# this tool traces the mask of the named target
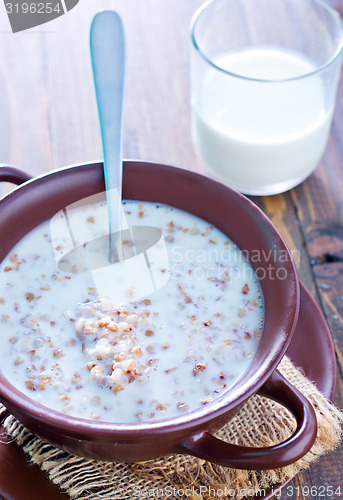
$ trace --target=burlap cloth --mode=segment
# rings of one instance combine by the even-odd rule
[[[311,382],[285,357],[279,367],[282,374],[310,400],[316,411],[318,423],[318,433],[316,441],[311,450],[299,461],[283,469],[263,471],[244,471],[217,466],[193,457],[181,455],[172,455],[157,460],[133,464],[101,462],[83,459],[64,452],[39,439],[18,422],[13,416],[8,416],[4,422],[7,433],[23,448],[31,461],[39,465],[47,474],[50,480],[55,483],[73,499],[84,500],[121,500],[139,498],[186,498],[193,500],[233,499],[237,500],[250,498],[254,495],[261,497],[264,491],[292,477],[302,469],[306,468],[325,453],[334,449],[341,442],[343,415],[334,405],[330,404]],[[229,424],[218,432],[217,436],[230,442],[248,446],[267,446],[285,439],[294,429],[294,420],[288,411],[277,404],[259,396],[253,396]]]

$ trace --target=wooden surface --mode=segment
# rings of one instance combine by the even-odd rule
[[[126,0],[121,2],[94,0],[80,0],[79,5],[68,14],[40,28],[12,35],[7,19],[2,10],[0,16],[0,163],[9,163],[28,171],[33,175],[71,164],[98,160],[102,156],[91,70],[88,41],[90,22],[97,9],[114,8],[121,14],[126,30],[128,58],[124,129],[124,157],[134,159],[142,159],[171,164],[202,172],[203,167],[193,148],[190,133],[188,68],[189,64],[189,23],[194,10],[201,4],[201,0]],[[338,364],[336,404],[343,407],[343,138],[343,83],[342,79],[329,143],[323,160],[313,175],[299,187],[283,195],[253,199],[270,217],[295,253],[300,277],[322,307],[334,339]],[[289,489],[280,495],[282,499],[324,498],[319,495],[306,495],[306,486],[340,486],[343,499],[343,446],[324,457],[307,471],[300,473],[292,483],[293,492]],[[343,14],[343,0],[330,0],[331,4]],[[10,186],[0,186],[3,193]]]

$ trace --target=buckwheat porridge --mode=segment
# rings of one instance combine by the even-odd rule
[[[258,346],[264,319],[262,292],[250,265],[240,250],[217,228],[192,215],[168,206],[146,202],[127,201],[123,206],[128,227],[151,226],[161,230],[153,249],[136,255],[133,248],[130,258],[100,269],[107,277],[106,286],[114,289],[128,276],[124,299],[118,302],[99,291],[96,272],[79,268],[77,262],[65,267],[58,265],[59,258],[68,262],[68,252],[72,246],[67,236],[63,234],[63,213],[54,227],[49,220],[37,227],[18,243],[2,263],[0,277],[1,369],[5,377],[18,389],[43,405],[73,416],[103,421],[132,423],[174,417],[208,404],[230,387],[247,368]],[[73,233],[73,246],[93,240],[106,231],[106,206],[102,201],[67,211]],[[138,259],[143,274],[138,276],[133,265]],[[122,240],[123,247],[135,246],[131,241]],[[61,233],[56,240],[56,231]]]

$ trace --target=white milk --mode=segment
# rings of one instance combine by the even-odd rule
[[[124,207],[129,226],[153,226],[162,230],[163,238],[149,256],[151,269],[155,269],[155,280],[163,285],[147,296],[136,297],[135,293],[136,279],[128,279],[126,302],[118,304],[98,295],[91,271],[77,272],[77,264],[67,273],[57,267],[55,256],[69,248],[69,234],[61,224],[46,222],[36,228],[17,244],[0,266],[0,353],[1,371],[15,387],[42,404],[73,416],[104,421],[127,422],[149,421],[178,416],[210,402],[227,390],[248,367],[258,346],[263,322],[263,298],[252,268],[242,253],[224,234],[207,222],[183,211],[151,203],[127,202]],[[93,240],[106,231],[106,203],[99,203],[68,211],[74,242]],[[121,276],[120,264],[107,264],[108,280],[116,288]],[[165,248],[168,256],[167,263],[158,256]]]
[[[279,50],[258,48],[222,56],[215,61],[216,65],[232,73],[257,80],[249,80],[235,76],[210,68],[193,104],[192,122],[193,134],[197,149],[213,175],[246,194],[265,194],[281,192],[299,183],[311,173],[320,160],[327,142],[333,110],[325,111],[324,88],[319,76],[296,78],[314,71],[314,66],[308,61],[298,55]],[[297,78],[287,82],[274,81]],[[257,81],[261,79],[273,81]]]

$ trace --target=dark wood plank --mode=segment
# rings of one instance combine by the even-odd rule
[[[311,267],[308,257],[301,228],[299,225],[294,205],[288,192],[280,195],[260,197],[251,197],[252,201],[256,203],[269,217],[284,239],[289,249],[294,261],[300,278],[318,301],[315,284]]]

